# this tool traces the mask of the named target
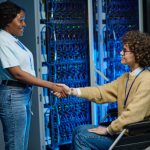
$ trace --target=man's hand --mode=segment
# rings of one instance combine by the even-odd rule
[[[63,84],[56,84],[57,88],[62,89],[60,90],[53,90],[53,94],[59,98],[62,98],[67,96],[70,95],[71,91],[71,90],[67,85]]]
[[[53,88],[52,91],[53,89],[52,93],[59,98],[63,98],[68,96],[68,89],[69,87],[64,84],[54,84]]]
[[[108,134],[107,129],[106,127],[98,126],[98,127],[90,129],[87,131],[91,132],[101,135],[107,135]]]

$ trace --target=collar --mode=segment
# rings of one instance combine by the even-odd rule
[[[14,40],[17,41],[17,38],[9,33],[9,32],[6,31],[2,29],[0,31],[3,35],[8,37],[9,38]]]
[[[140,72],[144,69],[140,67],[138,68],[133,71],[128,73],[132,76],[135,76],[139,74],[139,72]]]

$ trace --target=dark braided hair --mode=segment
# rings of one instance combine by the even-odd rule
[[[25,11],[23,8],[10,1],[8,1],[0,3],[0,29],[5,29],[6,26],[13,21],[13,20],[17,15],[19,13],[22,11]]]
[[[129,49],[134,53],[136,62],[142,67],[150,67],[150,36],[148,34],[140,32],[141,31],[130,31],[126,33],[122,38],[122,40],[123,44],[127,44],[129,45]]]

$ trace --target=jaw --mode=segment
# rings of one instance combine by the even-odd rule
[[[140,67],[138,63],[128,63],[125,58],[122,58],[121,61],[122,64],[127,65],[130,67],[131,71],[132,71]]]

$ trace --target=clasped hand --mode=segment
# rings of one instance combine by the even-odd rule
[[[69,96],[67,95],[71,95],[71,87],[70,89],[67,85],[63,84],[55,84],[62,90],[60,91],[56,90],[58,91],[53,91],[52,93],[59,98],[63,98]]]

